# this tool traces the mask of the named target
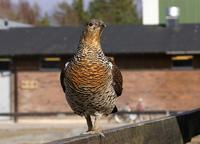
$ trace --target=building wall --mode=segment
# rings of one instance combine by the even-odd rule
[[[199,16],[200,10],[200,1],[198,0],[142,0],[143,11],[142,9],[143,17],[142,16],[143,21],[143,24],[146,25],[150,25],[165,24],[166,22],[167,9],[170,7],[174,6],[179,7],[180,13],[179,22],[182,23],[189,23],[193,24],[196,23],[200,23],[200,14]]]
[[[146,25],[155,25],[159,24],[159,0],[142,0],[143,6],[142,12],[143,14],[142,18],[143,20],[143,24]]]
[[[194,68],[198,69],[199,67],[200,69],[200,56],[198,55],[194,55],[193,64]]]
[[[166,16],[167,8],[174,6],[179,7],[180,11],[180,17],[179,22],[182,23],[192,23],[192,24],[196,23],[200,23],[200,14],[199,16],[200,10],[200,1],[198,0],[159,0],[159,23],[166,23],[165,18],[166,20]],[[157,17],[157,15],[154,16]]]
[[[19,103],[18,104],[18,108],[19,112],[55,112],[68,110],[69,111],[68,105],[66,103],[65,97],[63,92],[60,86],[59,77],[59,72],[48,72],[42,71],[44,72],[34,71],[20,71],[17,73],[18,81],[17,85],[18,93],[18,99]]]
[[[39,68],[40,63],[39,62],[39,57],[34,57],[28,56],[30,57],[23,56],[21,57],[15,57],[13,60],[14,64],[13,62],[13,66],[12,70],[14,68],[15,70],[15,67],[17,71],[24,70],[32,70],[30,71],[38,70]]]
[[[25,28],[23,27],[33,27],[33,26],[28,24],[22,23],[17,22],[4,19],[1,19],[0,17],[0,29],[17,28],[16,27],[20,28],[19,27]]]
[[[199,93],[200,91],[199,87],[200,85],[200,70],[185,70],[187,71],[181,70],[144,70],[140,71],[123,71],[124,81],[124,89],[123,96],[119,99],[121,99],[121,103],[132,102],[134,106],[138,99],[139,98],[143,98],[145,104],[147,108],[152,109],[157,109],[180,110],[187,110],[197,108],[200,106],[200,101],[198,100],[200,97]]]
[[[123,69],[150,69],[148,70],[155,69],[170,69],[172,64],[171,60],[171,56],[162,54],[151,54],[149,55],[145,54],[141,54],[139,55],[131,55],[115,56],[115,61],[118,66]]]
[[[119,99],[117,105],[122,106],[129,102],[134,108],[139,98],[143,98],[145,106],[148,109],[156,110],[160,109],[175,110],[187,110],[200,107],[200,94],[199,96],[200,90],[199,88],[200,84],[200,70],[189,70],[185,71],[175,70],[126,70],[122,70],[124,81],[124,88],[123,95]],[[66,103],[64,94],[59,83],[59,72],[35,72],[21,71],[17,73],[18,78],[18,82],[19,112],[47,112],[68,111],[72,111]]]

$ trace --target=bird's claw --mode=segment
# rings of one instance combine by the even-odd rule
[[[95,132],[103,137],[105,137],[104,133],[101,131],[99,131]]]
[[[98,134],[102,136],[102,137],[106,137],[105,136],[102,131],[96,130],[90,130],[92,131],[88,131],[81,133],[82,135],[89,134]]]

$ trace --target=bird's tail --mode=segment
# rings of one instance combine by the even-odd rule
[[[115,113],[119,111],[118,110],[116,106],[115,106],[112,111],[111,113]]]

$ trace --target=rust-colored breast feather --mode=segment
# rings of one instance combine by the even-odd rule
[[[69,66],[69,68],[67,72],[68,82],[77,90],[84,92],[84,88],[86,90],[95,91],[93,92],[98,91],[98,88],[102,88],[105,87],[105,83],[107,83],[108,77],[108,69],[103,64],[96,61],[92,62],[92,63],[85,60],[84,60],[77,64],[72,65],[74,66]]]

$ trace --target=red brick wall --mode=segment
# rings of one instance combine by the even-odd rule
[[[18,72],[18,86],[19,112],[53,112],[69,110],[68,106],[66,103],[65,97],[63,92],[60,86],[59,79],[59,73],[57,72],[32,72],[28,71],[26,72]]]
[[[143,70],[139,71],[133,70],[123,70],[124,84],[124,88],[123,95],[119,99],[117,104],[121,106],[128,102],[134,106],[135,106],[139,98],[144,98],[144,104],[148,109],[159,110],[157,109],[180,110],[187,110],[195,108],[200,107],[200,70],[187,71],[165,70]],[[47,112],[66,111],[70,111],[69,107],[66,103],[64,95],[60,86],[59,79],[59,72],[22,72],[18,72],[18,85],[19,107],[19,112]]]
[[[144,71],[123,71],[124,81],[124,89],[123,96],[120,98],[121,102],[132,102],[133,107],[139,98],[143,98],[145,106],[151,109],[157,109],[180,110],[187,110],[200,107],[200,71],[198,70],[185,71],[165,70],[153,70],[151,71],[148,70]]]

